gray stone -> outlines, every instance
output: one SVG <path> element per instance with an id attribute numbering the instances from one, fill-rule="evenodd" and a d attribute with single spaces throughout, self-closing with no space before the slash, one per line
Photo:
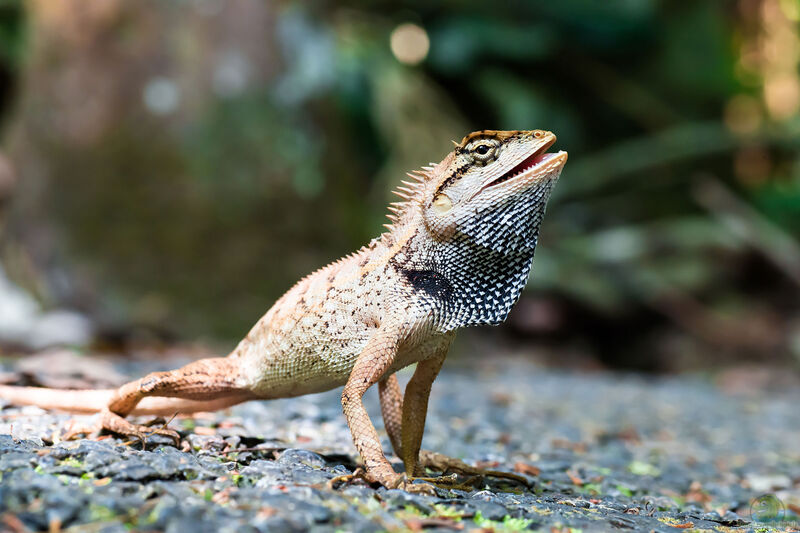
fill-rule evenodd
<path id="1" fill-rule="evenodd" d="M 430 503 L 430 498 L 406 492 L 406 491 L 395 489 L 392 490 L 380 489 L 378 493 L 379 497 L 388 505 L 390 509 L 402 509 L 406 507 L 411 507 L 418 510 L 423 513 L 430 514 L 434 512 L 434 509 Z"/>
<path id="2" fill-rule="evenodd" d="M 327 464 L 323 457 L 313 452 L 301 449 L 293 449 L 289 448 L 283 452 L 278 459 L 278 463 L 281 464 L 291 466 L 298 464 L 300 464 L 314 468 L 321 468 L 326 466 Z"/>
<path id="3" fill-rule="evenodd" d="M 66 423 L 72 416 L 8 407 L 0 411 L 0 426 L 25 417 L 25 425 L 14 424 L 15 437 L 0 434 L 0 513 L 11 512 L 31 530 L 47 530 L 52 519 L 73 530 L 106 528 L 121 531 L 129 517 L 137 517 L 137 531 L 343 531 L 366 532 L 407 529 L 408 508 L 423 516 L 436 516 L 444 506 L 466 516 L 461 523 L 468 529 L 476 512 L 489 521 L 521 517 L 531 520 L 530 528 L 543 530 L 566 526 L 593 532 L 619 529 L 667 532 L 674 529 L 658 519 L 693 521 L 696 528 L 737 527 L 749 523 L 730 510 L 722 516 L 694 504 L 680 505 L 663 494 L 685 494 L 694 480 L 711 496 L 715 508 L 747 509 L 757 493 L 738 482 L 744 478 L 775 487 L 786 486 L 785 478 L 800 479 L 800 465 L 784 459 L 796 456 L 796 442 L 800 441 L 800 390 L 741 399 L 721 393 L 703 381 L 684 378 L 643 380 L 610 374 L 572 375 L 536 369 L 519 360 L 503 360 L 501 365 L 480 374 L 450 367 L 438 378 L 429 410 L 425 447 L 469 461 L 498 461 L 497 469 L 511 471 L 517 461 L 541 468 L 532 490 L 487 476 L 478 490 L 439 490 L 436 497 L 373 488 L 358 480 L 332 491 L 325 484 L 332 476 L 347 473 L 357 464 L 353 445 L 339 407 L 339 392 L 272 402 L 255 402 L 214 414 L 209 423 L 229 422 L 224 438 L 189 435 L 196 448 L 186 452 L 167 446 L 123 446 L 124 439 L 80 440 L 46 447 L 37 438 Z M 275 461 L 271 452 L 227 453 L 237 446 L 280 447 L 292 443 L 299 431 L 309 437 L 308 449 L 287 448 Z M 125 362 L 120 366 L 137 375 L 174 366 L 166 362 Z M 381 413 L 375 396 L 366 395 L 366 408 L 378 421 Z M 497 403 L 491 397 L 498 390 L 511 391 L 511 401 Z M 641 465 L 631 468 L 633 461 L 651 465 L 656 469 L 643 476 Z M 637 440 L 619 436 L 634 427 Z M 580 486 L 566 473 L 569 469 L 584 481 Z"/>

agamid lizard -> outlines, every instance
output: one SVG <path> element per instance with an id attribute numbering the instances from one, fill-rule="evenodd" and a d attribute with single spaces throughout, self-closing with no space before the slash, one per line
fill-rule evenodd
<path id="1" fill-rule="evenodd" d="M 11 403 L 78 412 L 100 412 L 101 427 L 116 433 L 140 438 L 154 432 L 179 440 L 178 433 L 168 428 L 146 428 L 125 420 L 126 415 L 184 413 L 219 409 L 249 400 L 283 398 L 324 391 L 344 385 L 341 401 L 353 441 L 364 462 L 366 480 L 391 488 L 421 489 L 406 482 L 436 462 L 432 453 L 419 458 L 429 393 L 458 327 L 502 323 L 517 300 L 529 276 L 541 221 L 550 192 L 568 158 L 566 152 L 548 153 L 556 137 L 547 131 L 482 131 L 468 134 L 442 162 L 415 172 L 395 191 L 402 200 L 390 205 L 388 230 L 361 249 L 305 277 L 280 298 L 227 357 L 201 359 L 176 370 L 154 373 L 113 390 L 80 391 L 0 386 L 0 397 Z M 377 382 L 384 424 L 394 450 L 404 463 L 405 474 L 396 473 L 384 455 L 377 433 L 361 401 L 365 391 Z M 416 368 L 402 395 L 395 372 L 416 362 Z"/>

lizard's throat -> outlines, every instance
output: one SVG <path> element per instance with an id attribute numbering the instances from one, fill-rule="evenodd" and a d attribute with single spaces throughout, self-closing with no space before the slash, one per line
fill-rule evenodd
<path id="1" fill-rule="evenodd" d="M 527 282 L 532 265 L 535 243 L 523 251 L 503 253 L 483 247 L 469 246 L 470 260 L 462 264 L 442 265 L 443 276 L 451 285 L 451 295 L 441 301 L 441 311 L 437 321 L 440 329 L 446 331 L 462 327 L 486 324 L 493 325 L 502 323 L 518 300 Z"/>
<path id="2" fill-rule="evenodd" d="M 539 225 L 544 212 L 546 198 L 532 193 L 530 197 L 516 198 L 514 202 L 485 212 L 461 227 L 457 235 L 447 241 L 425 246 L 426 239 L 410 243 L 403 261 L 399 262 L 400 272 L 424 305 L 428 306 L 439 330 L 450 331 L 461 327 L 485 324 L 495 325 L 503 322 L 518 299 L 528 280 L 538 236 Z"/>

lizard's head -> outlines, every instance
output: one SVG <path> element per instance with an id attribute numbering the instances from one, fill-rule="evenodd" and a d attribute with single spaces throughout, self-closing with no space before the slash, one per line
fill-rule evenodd
<path id="1" fill-rule="evenodd" d="M 427 302 L 440 329 L 444 331 L 468 325 L 500 323 L 504 319 L 518 298 L 527 280 L 537 240 L 539 226 L 552 188 L 567 159 L 566 152 L 547 153 L 557 138 L 551 133 L 544 131 L 487 131 L 468 134 L 442 162 L 410 175 L 415 179 L 396 191 L 405 200 L 392 205 L 390 232 L 384 234 L 388 242 L 402 244 L 393 258 L 393 264 L 406 279 L 409 288 Z"/>
<path id="2" fill-rule="evenodd" d="M 422 208 L 425 225 L 435 239 L 445 241 L 459 234 L 466 235 L 480 243 L 500 251 L 532 245 L 551 187 L 560 174 L 567 159 L 567 152 L 547 153 L 556 140 L 555 134 L 541 130 L 525 131 L 495 131 L 487 130 L 468 134 L 445 159 L 431 171 L 432 178 L 425 183 Z"/>

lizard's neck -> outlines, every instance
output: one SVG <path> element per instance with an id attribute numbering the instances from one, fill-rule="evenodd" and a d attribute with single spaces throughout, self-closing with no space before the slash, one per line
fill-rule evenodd
<path id="1" fill-rule="evenodd" d="M 461 327 L 485 324 L 498 324 L 504 321 L 519 297 L 528 279 L 537 241 L 539 227 L 549 190 L 532 192 L 529 197 L 516 197 L 513 202 L 491 207 L 476 215 L 475 220 L 459 228 L 455 235 L 445 241 L 436 241 L 422 228 L 418 229 L 403 247 L 393 257 L 391 263 L 407 282 L 410 288 L 429 308 L 439 330 L 448 331 Z"/>

